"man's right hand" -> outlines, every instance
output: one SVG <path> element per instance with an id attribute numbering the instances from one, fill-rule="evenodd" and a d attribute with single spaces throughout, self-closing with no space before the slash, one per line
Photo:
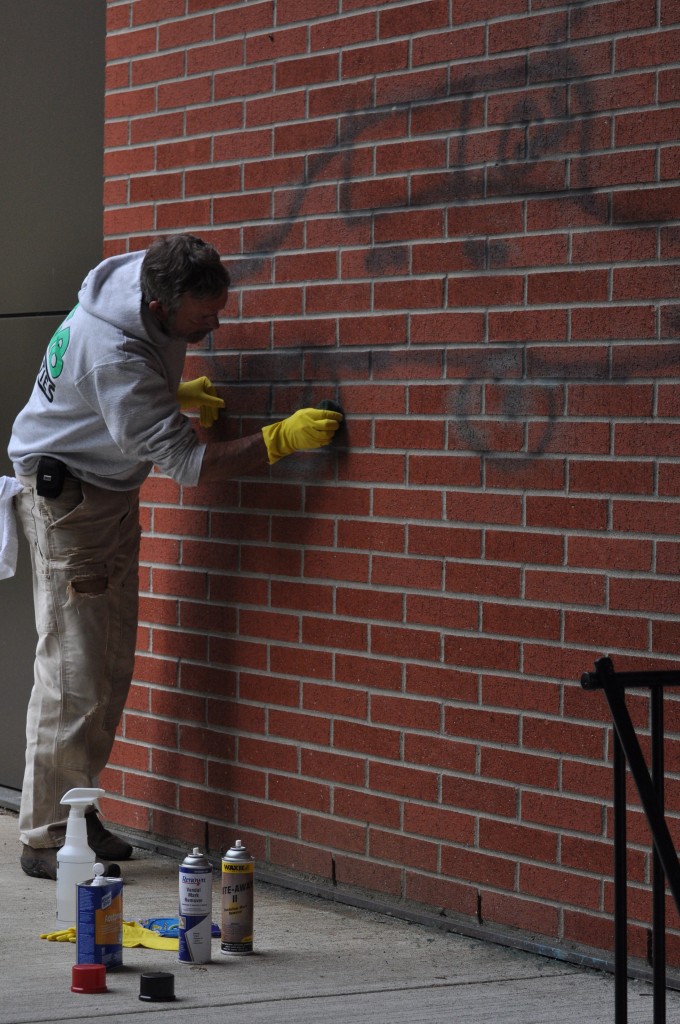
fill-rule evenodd
<path id="1" fill-rule="evenodd" d="M 328 444 L 333 438 L 343 419 L 343 414 L 329 409 L 303 408 L 285 419 L 262 428 L 262 433 L 267 451 L 269 463 L 273 464 L 281 458 L 299 451 L 318 448 Z"/>

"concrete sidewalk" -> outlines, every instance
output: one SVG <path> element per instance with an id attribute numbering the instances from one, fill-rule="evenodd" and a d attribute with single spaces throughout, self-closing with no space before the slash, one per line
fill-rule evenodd
<path id="1" fill-rule="evenodd" d="M 108 993 L 98 996 L 70 992 L 75 945 L 40 940 L 40 934 L 55 928 L 55 884 L 26 877 L 20 869 L 16 814 L 0 810 L 0 880 L 4 926 L 0 940 L 0 1024 L 35 1024 L 39 1022 L 115 1020 L 117 1024 L 187 1024 L 222 1024 L 227 1018 L 242 1024 L 422 1024 L 502 1022 L 506 1024 L 570 1024 L 577 1019 L 593 1024 L 614 1024 L 614 981 L 611 975 L 579 967 L 283 889 L 256 880 L 255 955 L 235 958 L 223 956 L 215 939 L 212 963 L 202 966 L 179 964 L 176 953 L 142 948 L 124 949 L 124 967 L 107 975 Z M 122 865 L 124 881 L 123 911 L 125 920 L 177 915 L 177 859 L 136 848 L 134 859 Z M 149 1003 L 138 1000 L 141 973 L 167 970 L 175 974 L 175 1003 Z M 629 982 L 629 1024 L 652 1021 L 652 988 L 643 982 Z M 680 993 L 668 991 L 668 1021 L 680 1021 Z M 219 901 L 216 877 L 213 919 L 219 924 Z"/>

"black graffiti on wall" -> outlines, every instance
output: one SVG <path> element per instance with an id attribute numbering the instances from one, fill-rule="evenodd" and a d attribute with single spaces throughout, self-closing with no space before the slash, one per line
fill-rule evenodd
<path id="1" fill-rule="evenodd" d="M 408 246 L 402 242 L 374 243 L 382 221 L 399 211 L 432 208 L 443 210 L 527 196 L 563 199 L 579 212 L 582 223 L 606 224 L 612 216 L 601 179 L 590 179 L 589 160 L 579 158 L 593 150 L 607 148 L 600 134 L 604 120 L 596 104 L 594 78 L 603 74 L 581 64 L 581 47 L 570 42 L 568 28 L 543 49 L 518 57 L 472 63 L 462 73 L 452 64 L 447 86 L 346 114 L 340 121 L 334 144 L 307 156 L 305 178 L 289 190 L 286 213 L 259 236 L 258 244 L 231 268 L 235 283 L 256 278 L 264 263 L 287 247 L 313 189 L 327 181 L 337 183 L 337 209 L 351 238 L 352 229 L 370 223 L 372 244 L 364 258 L 367 277 L 408 271 Z M 541 343 L 492 347 L 482 372 L 449 389 L 447 413 L 457 422 L 461 441 L 472 451 L 484 453 L 490 450 L 482 412 L 471 399 L 480 384 L 507 384 L 493 413 L 493 420 L 526 421 L 528 389 L 542 388 L 545 403 L 537 421 L 544 425 L 524 439 L 521 453 L 525 458 L 543 455 L 549 450 L 557 423 L 566 415 L 562 397 L 554 382 L 622 380 L 645 377 L 638 354 L 631 357 L 628 369 L 609 366 L 610 354 L 603 365 L 594 365 L 590 358 L 557 346 L 540 374 Z M 376 142 L 418 137 L 416 127 L 430 118 L 429 137 L 446 137 L 449 157 L 444 171 L 411 173 L 407 198 L 362 205 L 362 193 L 353 187 L 367 178 L 361 155 Z M 460 237 L 471 272 L 503 269 L 508 263 L 508 244 L 501 236 Z M 480 103 L 490 96 L 503 97 L 503 111 L 496 125 L 480 121 Z M 286 371 L 293 351 L 281 355 L 280 376 L 272 359 L 272 379 L 293 384 Z M 581 0 L 569 6 L 568 17 L 588 18 L 589 0 Z M 382 362 L 393 360 L 396 380 L 405 349 L 381 352 Z M 664 360 L 656 346 L 646 375 L 659 376 Z M 578 98 L 579 115 L 571 114 L 565 100 L 569 88 Z M 329 373 L 339 395 L 346 376 Z M 668 355 L 667 372 L 678 371 L 673 354 Z M 371 380 L 371 353 L 364 368 Z M 479 151 L 482 138 L 491 150 Z M 441 347 L 442 364 L 450 347 Z M 409 360 L 419 358 L 410 346 Z M 646 217 L 641 205 L 640 222 Z"/>
<path id="2" fill-rule="evenodd" d="M 602 218 L 602 205 L 594 191 L 599 183 L 591 180 L 587 161 L 580 160 L 571 171 L 571 181 L 566 178 L 567 158 L 603 146 L 593 105 L 593 88 L 588 68 L 580 65 L 579 46 L 568 46 L 567 34 L 559 34 L 531 59 L 524 56 L 466 64 L 463 72 L 451 65 L 449 82 L 438 89 L 416 92 L 373 107 L 347 113 L 341 120 L 334 143 L 307 156 L 304 179 L 290 189 L 287 211 L 259 236 L 259 242 L 230 268 L 235 283 L 255 277 L 265 261 L 285 248 L 313 188 L 326 180 L 338 182 L 337 211 L 350 226 L 370 219 L 373 225 L 396 210 L 471 204 L 509 196 L 550 194 L 573 198 L 586 217 Z M 389 142 L 391 122 L 394 138 L 418 140 L 417 130 L 411 131 L 414 121 L 434 115 L 435 124 L 422 135 L 447 137 L 449 145 L 448 165 L 444 171 L 413 173 L 408 197 L 362 206 L 355 198 L 354 184 L 366 174 L 357 164 L 363 143 Z M 366 258 L 366 271 L 379 274 L 405 262 L 405 249 L 388 245 L 373 248 Z M 480 123 L 479 104 L 491 95 L 508 98 L 498 125 Z M 488 263 L 490 247 L 468 242 L 471 266 L 483 271 Z M 570 115 L 565 98 L 567 86 L 578 91 L 579 116 Z M 503 240 L 493 241 L 494 266 L 502 266 Z M 585 15 L 590 0 L 576 0 L 569 9 Z M 489 140 L 490 153 L 479 154 L 476 146 L 483 135 Z M 446 125 L 437 128 L 437 109 Z"/>

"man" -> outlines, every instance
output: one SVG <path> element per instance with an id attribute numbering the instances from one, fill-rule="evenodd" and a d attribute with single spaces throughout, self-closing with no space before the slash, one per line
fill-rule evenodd
<path id="1" fill-rule="evenodd" d="M 209 425 L 223 404 L 206 378 L 180 384 L 187 346 L 200 342 L 217 326 L 228 297 L 229 277 L 215 248 L 193 236 L 185 234 L 155 241 L 148 250 L 111 257 L 92 270 L 80 288 L 79 301 L 51 339 L 30 399 L 15 421 L 8 451 L 23 491 L 15 499 L 17 512 L 31 549 L 37 633 L 34 684 L 28 708 L 26 763 L 19 819 L 22 869 L 33 877 L 56 878 L 56 855 L 65 838 L 66 810 L 59 801 L 71 787 L 94 787 L 108 760 L 131 682 L 138 618 L 139 488 L 154 465 L 184 486 L 212 483 L 254 472 L 293 452 L 328 445 L 343 418 L 339 412 L 307 408 L 254 434 L 231 441 L 202 444 L 180 408 L 200 408 L 202 424 Z M 87 815 L 88 841 L 98 858 L 122 860 L 132 855 L 130 845 L 106 829 L 93 808 Z"/>

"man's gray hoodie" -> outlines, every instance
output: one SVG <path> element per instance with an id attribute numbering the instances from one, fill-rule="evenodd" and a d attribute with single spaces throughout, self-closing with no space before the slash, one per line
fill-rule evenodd
<path id="1" fill-rule="evenodd" d="M 30 399 L 15 421 L 8 449 L 17 476 L 35 475 L 40 455 L 51 455 L 63 461 L 75 477 L 110 490 L 136 489 L 146 478 L 154 465 L 181 484 L 194 485 L 198 482 L 204 450 L 186 417 L 180 412 L 176 395 L 186 356 L 186 341 L 166 335 L 141 300 L 140 273 L 144 251 L 109 257 L 90 272 L 82 284 L 77 305 L 51 339 Z"/>

